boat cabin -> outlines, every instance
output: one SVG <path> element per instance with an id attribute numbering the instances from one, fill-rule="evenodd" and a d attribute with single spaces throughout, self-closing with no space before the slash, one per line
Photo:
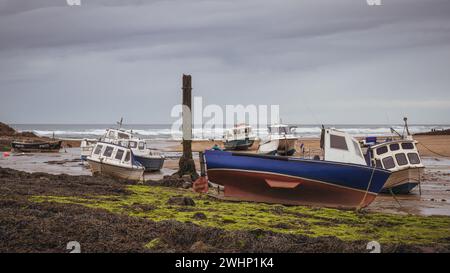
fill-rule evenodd
<path id="1" fill-rule="evenodd" d="M 268 131 L 269 135 L 280 135 L 284 136 L 288 135 L 292 135 L 292 129 L 296 127 L 291 127 L 287 125 L 283 124 L 273 124 L 268 127 Z"/>
<path id="2" fill-rule="evenodd" d="M 321 147 L 324 151 L 324 160 L 337 162 L 358 164 L 361 165 L 367 165 L 362 152 L 360 145 L 357 140 L 346 133 L 332 129 L 323 129 L 322 133 L 321 142 Z"/>
<path id="3" fill-rule="evenodd" d="M 146 141 L 135 136 L 132 132 L 123 130 L 124 129 L 107 129 L 107 130 L 102 140 L 106 142 L 108 142 L 120 145 L 135 150 L 143 151 L 147 149 L 147 146 Z"/>
<path id="4" fill-rule="evenodd" d="M 387 169 L 393 172 L 410 168 L 423 168 L 424 166 L 419 155 L 416 145 L 417 142 L 413 140 L 394 140 L 396 141 L 391 141 L 374 145 L 369 147 L 368 152 L 370 156 L 370 164 L 379 168 Z"/>
<path id="5" fill-rule="evenodd" d="M 105 134 L 103 137 L 103 141 L 104 139 L 107 143 L 108 142 L 115 140 L 127 140 L 132 139 L 134 138 L 133 133 L 122 129 L 115 129 L 109 128 L 111 129 L 107 129 Z"/>
<path id="6" fill-rule="evenodd" d="M 238 125 L 226 131 L 224 138 L 226 140 L 232 140 L 247 139 L 255 137 L 253 136 L 252 127 L 248 125 Z"/>
<path id="7" fill-rule="evenodd" d="M 124 147 L 126 147 L 130 148 L 134 150 L 138 150 L 143 151 L 147 149 L 147 146 L 145 140 L 138 139 L 135 139 L 131 140 L 122 140 L 118 141 L 118 144 Z"/>
<path id="8" fill-rule="evenodd" d="M 128 148 L 113 144 L 109 143 L 102 142 L 98 142 L 94 147 L 93 151 L 89 158 L 90 160 L 99 161 L 106 164 L 119 165 L 123 165 L 129 167 L 136 166 L 140 166 L 141 164 L 134 160 L 132 151 Z"/>

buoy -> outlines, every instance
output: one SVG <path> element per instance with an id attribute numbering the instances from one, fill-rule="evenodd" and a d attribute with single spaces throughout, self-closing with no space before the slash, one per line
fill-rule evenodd
<path id="1" fill-rule="evenodd" d="M 3 152 L 3 157 L 9 157 L 10 155 L 10 153 L 8 152 Z"/>
<path id="2" fill-rule="evenodd" d="M 208 187 L 208 178 L 205 176 L 200 176 L 193 184 L 193 190 L 198 193 L 207 193 L 209 188 Z"/>

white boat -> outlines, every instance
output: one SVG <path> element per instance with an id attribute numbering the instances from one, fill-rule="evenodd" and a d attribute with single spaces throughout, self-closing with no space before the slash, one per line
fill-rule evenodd
<path id="1" fill-rule="evenodd" d="M 393 173 L 392 174 L 388 182 L 383 186 L 383 192 L 390 192 L 404 194 L 408 193 L 420 183 L 424 172 L 424 167 L 416 145 L 418 142 L 413 139 L 409 132 L 405 117 L 405 129 L 402 135 L 391 129 L 398 135 L 399 139 L 391 139 L 385 142 L 377 143 L 376 137 L 368 138 L 363 142 L 363 147 L 367 148 L 366 155 L 366 159 L 370 165 L 389 170 Z"/>
<path id="2" fill-rule="evenodd" d="M 138 181 L 143 180 L 143 176 L 145 169 L 139 162 L 135 160 L 132 150 L 122 146 L 110 143 L 103 142 L 99 142 L 94 145 L 92 153 L 87 158 L 91 171 L 93 175 L 102 175 L 125 179 Z"/>
<path id="3" fill-rule="evenodd" d="M 267 143 L 274 142 L 272 145 L 266 144 L 267 148 L 278 143 L 277 149 L 271 153 L 275 153 L 279 155 L 283 155 L 292 156 L 296 152 L 295 147 L 297 141 L 297 137 L 291 132 L 292 128 L 287 125 L 283 124 L 274 124 L 268 127 L 269 134 Z"/>
<path id="4" fill-rule="evenodd" d="M 141 139 L 132 132 L 132 130 L 128 131 L 124 129 L 120 128 L 122 125 L 122 119 L 119 123 L 119 128 L 117 129 L 111 128 L 107 129 L 105 133 L 99 140 L 103 142 L 116 144 L 128 148 L 132 149 L 135 159 L 138 161 L 144 166 L 146 171 L 156 171 L 160 170 L 163 166 L 165 160 L 165 156 L 159 153 L 148 148 L 145 140 Z M 81 143 L 81 157 L 84 161 L 92 152 L 92 150 L 97 141 L 97 140 L 82 139 L 84 140 Z"/>
<path id="5" fill-rule="evenodd" d="M 109 128 L 106 132 L 104 136 L 100 139 L 104 142 L 113 143 L 125 147 L 130 148 L 133 152 L 135 159 L 141 163 L 145 168 L 146 171 L 155 171 L 160 170 L 163 166 L 165 160 L 165 156 L 159 153 L 148 148 L 146 141 L 134 135 L 132 131 L 127 131 L 123 129 L 115 129 Z"/>
<path id="6" fill-rule="evenodd" d="M 227 130 L 224 135 L 223 139 L 223 143 L 226 150 L 246 150 L 253 145 L 256 137 L 253 133 L 251 126 L 243 124 L 239 124 L 232 128 Z"/>

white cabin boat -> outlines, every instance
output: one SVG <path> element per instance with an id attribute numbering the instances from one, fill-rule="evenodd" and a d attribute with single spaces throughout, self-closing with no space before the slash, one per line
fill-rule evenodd
<path id="1" fill-rule="evenodd" d="M 379 168 L 383 168 L 393 172 L 390 179 L 385 185 L 383 189 L 384 192 L 402 193 L 403 194 L 409 193 L 413 189 L 421 182 L 421 177 L 423 176 L 424 166 L 422 162 L 416 146 L 417 142 L 418 141 L 402 139 L 400 140 L 394 140 L 382 143 L 379 143 L 368 148 L 367 156 L 370 158 L 370 164 Z"/>
<path id="2" fill-rule="evenodd" d="M 110 143 L 102 142 L 95 143 L 95 145 L 91 155 L 86 158 L 90 166 L 91 172 L 95 175 L 99 174 L 118 178 L 138 181 L 143 180 L 143 176 L 145 169 L 139 162 L 135 160 L 132 150 L 122 146 Z"/>
<path id="3" fill-rule="evenodd" d="M 292 128 L 287 125 L 283 124 L 274 124 L 268 127 L 269 136 L 267 141 L 260 145 L 259 153 L 270 154 L 276 154 L 281 155 L 292 156 L 296 151 L 295 146 L 297 142 L 297 137 L 291 132 Z"/>
<path id="4" fill-rule="evenodd" d="M 244 124 L 240 124 L 226 131 L 223 140 L 224 146 L 226 150 L 246 150 L 253 145 L 256 137 L 253 133 L 252 127 Z"/>
<path id="5" fill-rule="evenodd" d="M 100 139 L 101 142 L 111 143 L 125 147 L 130 148 L 133 152 L 135 159 L 139 162 L 144 166 L 146 171 L 156 171 L 160 170 L 163 166 L 165 159 L 164 155 L 161 154 L 148 148 L 145 140 L 141 139 L 135 135 L 132 131 L 127 131 L 123 129 L 115 129 L 111 128 L 106 130 L 106 132 Z M 84 146 L 82 141 L 82 157 L 91 151 L 95 143 L 86 142 Z"/>
<path id="6" fill-rule="evenodd" d="M 369 165 L 389 170 L 393 173 L 388 181 L 383 188 L 383 192 L 388 192 L 406 194 L 416 187 L 421 181 L 425 168 L 423 164 L 416 145 L 418 142 L 414 140 L 409 131 L 406 118 L 404 118 L 405 125 L 403 134 L 400 134 L 393 129 L 390 129 L 397 134 L 399 139 L 390 139 L 384 142 L 378 143 L 376 137 L 370 137 L 363 141 L 363 146 L 367 151 L 365 157 Z"/>

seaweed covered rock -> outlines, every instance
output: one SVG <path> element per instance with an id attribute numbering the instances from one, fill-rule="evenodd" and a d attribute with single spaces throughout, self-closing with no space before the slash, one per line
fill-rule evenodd
<path id="1" fill-rule="evenodd" d="M 188 206 L 195 206 L 195 203 L 193 199 L 189 197 L 181 196 L 175 196 L 168 199 L 167 204 L 171 205 Z"/>

